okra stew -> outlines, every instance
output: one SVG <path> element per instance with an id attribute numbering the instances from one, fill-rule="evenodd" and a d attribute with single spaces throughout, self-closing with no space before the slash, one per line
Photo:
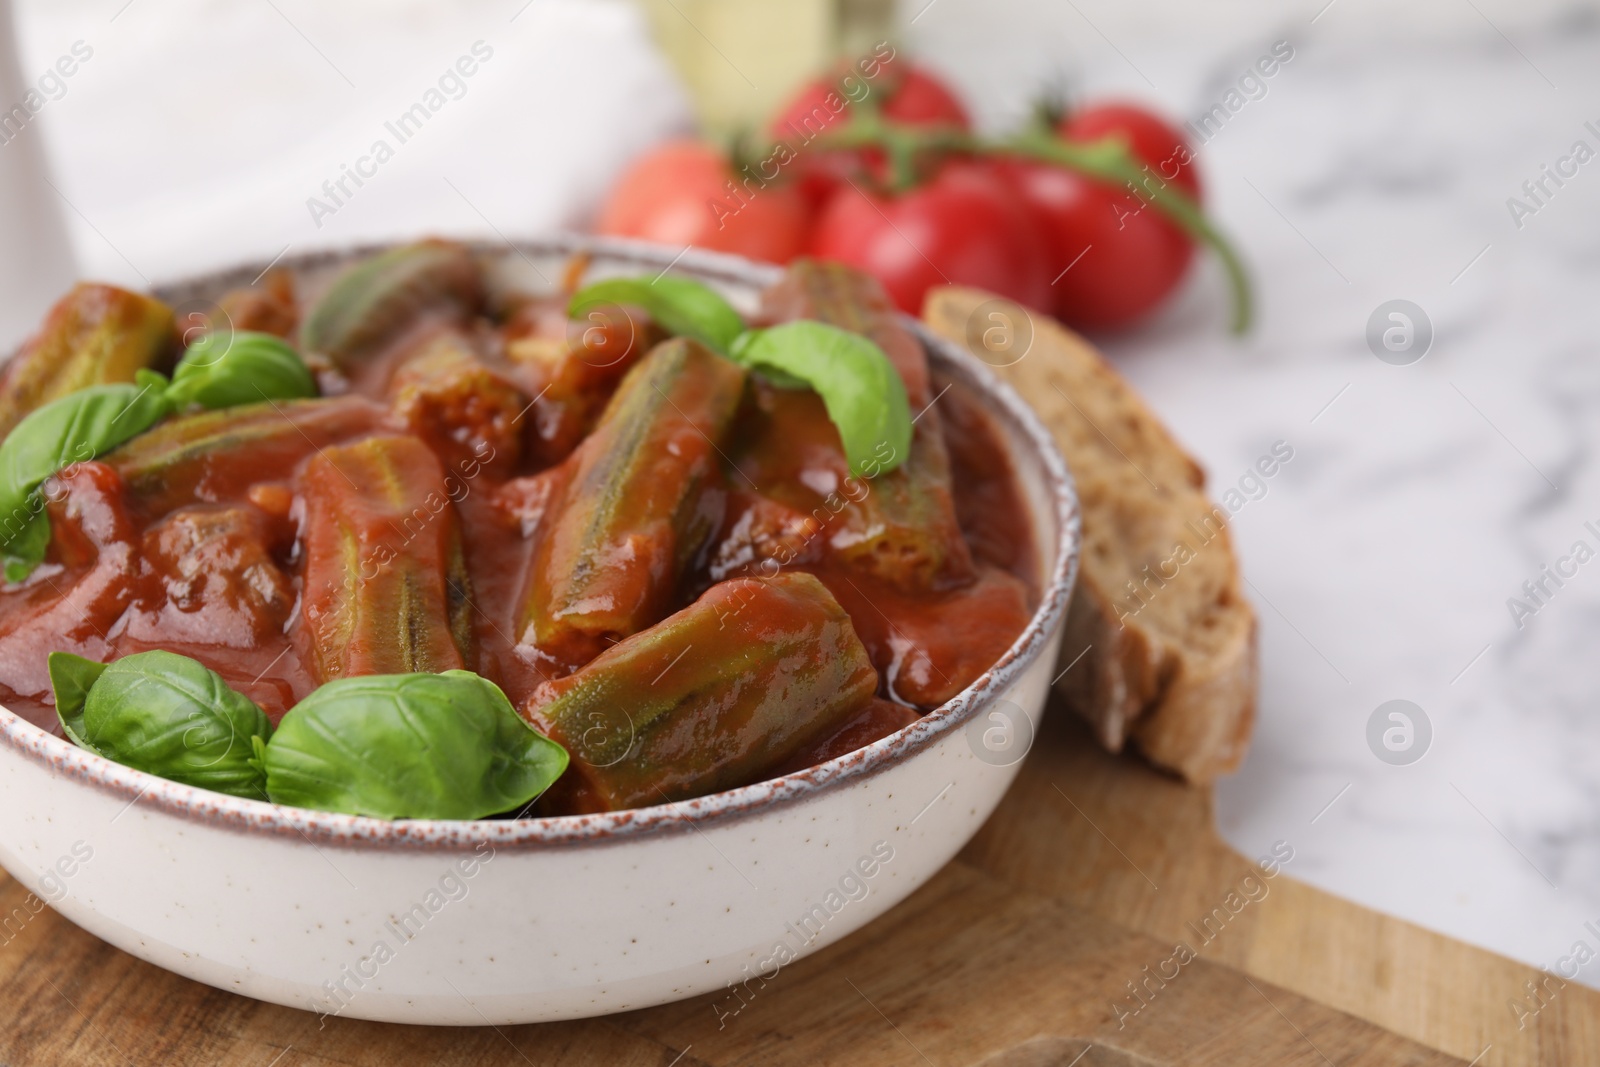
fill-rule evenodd
<path id="1" fill-rule="evenodd" d="M 303 300 L 287 270 L 218 296 L 199 316 L 112 286 L 81 283 L 59 302 L 0 378 L 0 703 L 103 757 L 188 785 L 299 807 L 385 818 L 467 819 L 604 812 L 686 799 L 796 772 L 888 736 L 954 696 L 995 663 L 1026 626 L 1038 595 L 1030 523 L 997 430 L 964 386 L 931 378 L 926 354 L 872 279 L 831 263 L 797 261 L 745 316 L 710 287 L 675 273 L 587 280 L 587 258 L 574 257 L 559 294 L 503 293 L 470 248 L 433 239 L 367 257 Z"/>

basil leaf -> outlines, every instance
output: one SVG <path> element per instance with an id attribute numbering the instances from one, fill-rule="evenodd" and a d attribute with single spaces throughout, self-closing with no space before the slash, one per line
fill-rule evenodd
<path id="1" fill-rule="evenodd" d="M 139 368 L 134 371 L 134 384 L 142 390 L 146 388 L 164 392 L 170 383 L 168 378 L 159 372 L 146 368 Z M 167 409 L 170 414 L 170 404 Z"/>
<path id="2" fill-rule="evenodd" d="M 803 320 L 742 334 L 731 348 L 732 359 L 776 378 L 802 380 L 821 396 L 829 416 L 839 432 L 852 473 L 861 477 L 866 470 L 873 476 L 894 469 L 908 456 L 913 428 L 904 382 L 881 348 L 864 336 L 819 322 Z"/>
<path id="3" fill-rule="evenodd" d="M 605 304 L 626 304 L 641 307 L 661 326 L 671 334 L 693 338 L 726 356 L 733 342 L 744 330 L 744 323 L 738 312 L 717 292 L 700 282 L 671 275 L 662 275 L 655 278 L 617 278 L 604 280 L 587 286 L 574 295 L 568 306 L 569 317 L 578 319 L 588 311 Z"/>
<path id="4" fill-rule="evenodd" d="M 812 387 L 806 379 L 769 365 L 752 368 L 766 381 L 776 387 L 788 390 L 808 390 Z M 742 353 L 764 330 L 747 330 L 734 340 L 730 353 Z"/>
<path id="5" fill-rule="evenodd" d="M 210 410 L 273 399 L 294 399 L 318 396 L 315 378 L 300 356 L 287 342 L 271 334 L 251 331 L 219 331 L 205 334 L 188 348 L 176 367 L 166 395 L 178 410 L 194 402 Z"/>
<path id="6" fill-rule="evenodd" d="M 164 390 L 166 380 L 154 372 L 140 371 L 134 384 L 118 383 L 93 386 L 71 393 L 32 411 L 0 443 L 0 549 L 4 554 L 7 581 L 19 581 L 42 560 L 49 542 L 48 520 L 35 493 L 46 479 L 72 463 L 90 460 L 145 431 L 170 411 Z"/>
<path id="7" fill-rule="evenodd" d="M 108 667 L 104 664 L 69 653 L 57 651 L 49 654 L 47 664 L 55 699 L 58 717 L 68 738 L 79 746 L 97 754 L 98 750 L 84 740 L 85 729 L 83 725 L 84 707 L 90 689 Z"/>
<path id="8" fill-rule="evenodd" d="M 19 531 L 0 551 L 3 560 L 5 581 L 15 583 L 24 581 L 44 558 L 51 538 L 51 527 L 42 495 L 34 494 L 24 508 L 26 516 Z M 15 513 L 7 522 L 7 527 L 15 517 Z"/>
<path id="9" fill-rule="evenodd" d="M 71 463 L 90 460 L 143 432 L 162 418 L 169 410 L 163 390 L 165 379 L 152 373 L 140 384 L 118 383 L 92 386 L 64 396 L 29 413 L 0 445 L 0 498 L 7 503 L 23 501 L 49 477 Z"/>
<path id="10" fill-rule="evenodd" d="M 266 777 L 254 759 L 257 740 L 271 736 L 270 721 L 256 704 L 227 685 L 219 675 L 189 657 L 158 650 L 131 655 L 104 666 L 64 653 L 53 653 L 48 660 L 60 718 L 68 736 L 84 748 L 128 766 L 181 783 L 245 798 L 266 799 Z"/>
<path id="11" fill-rule="evenodd" d="M 538 796 L 567 769 L 567 750 L 534 730 L 514 709 L 499 687 L 469 671 L 453 670 L 437 674 L 370 675 L 341 678 L 323 685 L 286 713 L 264 754 L 268 793 L 276 804 L 383 818 L 475 819 L 519 808 Z"/>

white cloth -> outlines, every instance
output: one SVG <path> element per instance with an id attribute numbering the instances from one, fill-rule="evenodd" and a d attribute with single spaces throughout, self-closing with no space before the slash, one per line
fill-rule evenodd
<path id="1" fill-rule="evenodd" d="M 16 59 L 7 0 L 0 0 L 0 295 L 0 353 L 31 331 L 41 312 L 71 282 L 74 268 L 57 197 L 47 181 L 40 136 L 28 128 L 34 123 L 34 108 L 44 109 L 47 97 L 39 90 L 31 72 L 25 76 Z"/>
<path id="2" fill-rule="evenodd" d="M 649 143 L 691 125 L 688 100 L 652 43 L 637 8 L 620 0 L 531 0 L 460 0 L 447 5 L 352 0 L 326 5 L 304 0 L 68 0 L 17 0 L 24 77 L 46 70 L 80 40 L 94 52 L 38 117 L 60 189 L 72 206 L 66 217 L 84 274 L 132 286 L 240 261 L 372 239 L 437 232 L 485 236 L 534 234 L 583 224 L 619 168 Z M 424 108 L 410 126 L 389 128 L 418 103 Z M 345 169 L 359 167 L 370 174 L 358 188 Z M 393 156 L 372 155 L 378 141 L 386 141 Z M 344 176 L 344 194 L 322 187 Z M 307 204 L 315 196 L 331 211 Z"/>

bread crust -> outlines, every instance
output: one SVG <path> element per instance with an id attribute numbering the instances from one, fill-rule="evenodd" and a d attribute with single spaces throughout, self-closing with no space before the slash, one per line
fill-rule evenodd
<path id="1" fill-rule="evenodd" d="M 986 318 L 997 309 L 1032 336 L 1025 355 L 1011 363 L 982 350 L 983 329 L 970 326 L 980 308 L 999 300 L 991 293 L 959 287 L 940 287 L 927 294 L 923 318 L 933 330 L 984 359 L 1031 403 L 1050 427 L 1078 486 L 1085 544 L 1060 648 L 1058 689 L 1109 750 L 1119 751 L 1130 741 L 1154 763 L 1199 784 L 1236 769 L 1247 751 L 1255 716 L 1258 675 L 1257 620 L 1244 592 L 1225 512 L 1204 496 L 1204 473 L 1121 375 L 1087 341 L 1048 318 L 1004 301 L 984 311 Z"/>

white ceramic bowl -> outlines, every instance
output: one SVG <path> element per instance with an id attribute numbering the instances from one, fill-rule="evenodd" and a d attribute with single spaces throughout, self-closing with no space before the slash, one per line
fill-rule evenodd
<path id="1" fill-rule="evenodd" d="M 1016 773 L 1045 698 L 1078 555 L 1077 503 L 1063 461 L 1031 411 L 980 362 L 909 321 L 929 348 L 936 373 L 972 386 L 1001 429 L 1028 504 L 1041 563 L 1041 603 L 1025 632 L 995 666 L 950 703 L 889 738 L 808 771 L 695 800 L 613 814 L 510 821 L 385 821 L 287 808 L 202 791 L 149 776 L 79 749 L 0 708 L 0 861 L 17 879 L 82 928 L 149 962 L 220 988 L 295 1007 L 375 1020 L 454 1025 L 509 1024 L 589 1016 L 649 1006 L 745 982 L 772 981 L 786 963 L 848 935 L 906 897 L 951 858 L 988 816 Z M 638 243 L 561 239 L 479 247 L 497 285 L 548 291 L 574 249 L 591 249 L 595 274 L 674 270 L 712 283 L 747 310 L 778 271 L 722 255 L 683 254 Z M 262 268 L 256 265 L 161 290 L 179 304 L 251 281 Z M 365 250 L 288 261 L 308 292 Z M 711 1010 L 733 1013 L 743 1001 L 730 991 Z"/>

